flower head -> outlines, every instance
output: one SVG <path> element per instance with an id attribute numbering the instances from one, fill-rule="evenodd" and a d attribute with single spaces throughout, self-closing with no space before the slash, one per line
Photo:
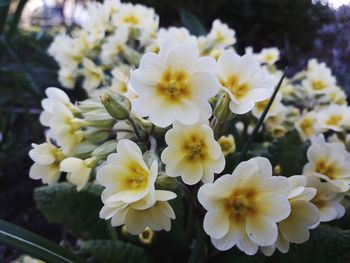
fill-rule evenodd
<path id="1" fill-rule="evenodd" d="M 257 60 L 251 55 L 245 55 L 241 57 L 233 51 L 224 51 L 218 60 L 217 64 L 218 76 L 221 83 L 224 89 L 229 95 L 231 99 L 230 105 L 230 109 L 233 113 L 242 114 L 249 112 L 254 106 L 256 102 L 262 101 L 267 99 L 271 96 L 273 89 L 273 85 L 269 78 L 266 77 L 266 72 L 261 69 Z"/>
<path id="2" fill-rule="evenodd" d="M 312 203 L 318 208 L 320 215 L 320 222 L 326 222 L 342 217 L 345 213 L 345 209 L 340 202 L 344 199 L 344 194 L 337 192 L 333 185 L 327 182 L 321 182 L 320 178 L 312 175 L 308 175 L 310 176 L 306 176 L 307 180 L 307 186 L 317 189 L 317 194 L 309 201 Z"/>
<path id="3" fill-rule="evenodd" d="M 144 117 L 149 116 L 150 120 L 156 125 L 160 127 L 165 127 L 177 121 L 181 123 L 189 125 L 194 124 L 203 116 L 208 119 L 211 115 L 212 111 L 208 99 L 216 95 L 220 86 L 213 73 L 215 68 L 215 63 L 214 59 L 207 57 L 203 57 L 199 58 L 198 50 L 195 45 L 189 44 L 176 44 L 171 41 L 167 41 L 161 48 L 159 54 L 151 53 L 146 53 L 141 59 L 139 68 L 132 72 L 131 77 L 132 88 L 139 94 L 139 98 L 133 101 L 132 107 L 132 111 L 139 116 Z"/>
<path id="4" fill-rule="evenodd" d="M 89 180 L 91 171 L 94 166 L 94 160 L 91 158 L 84 160 L 82 160 L 78 158 L 72 157 L 70 157 L 63 160 L 60 165 L 60 170 L 67 173 L 67 180 L 73 184 L 77 186 L 77 190 L 79 191 L 86 185 Z"/>
<path id="5" fill-rule="evenodd" d="M 153 162 L 149 169 L 142 157 L 142 153 L 139 147 L 133 142 L 127 139 L 123 139 L 118 142 L 117 147 L 117 153 L 110 154 L 107 159 L 107 164 L 97 171 L 97 179 L 99 183 L 106 187 L 103 193 L 103 200 L 110 202 L 122 202 L 129 203 L 138 201 L 155 191 L 154 184 L 157 176 L 158 168 L 157 161 Z M 154 198 L 153 194 L 151 197 Z"/>
<path id="6" fill-rule="evenodd" d="M 221 136 L 218 141 L 219 144 L 224 155 L 225 156 L 226 156 L 236 151 L 236 145 L 235 140 L 232 134 L 231 134 L 227 136 Z"/>
<path id="7" fill-rule="evenodd" d="M 344 192 L 350 189 L 349 182 L 350 184 L 350 153 L 347 152 L 344 145 L 340 143 L 327 143 L 323 135 L 319 135 L 311 139 L 311 145 L 307 151 L 307 155 L 309 162 L 304 166 L 303 171 L 303 175 L 313 175 L 318 177 L 330 183 L 340 192 Z"/>
<path id="8" fill-rule="evenodd" d="M 258 56 L 261 63 L 265 63 L 269 65 L 272 65 L 276 63 L 280 58 L 280 53 L 278 49 L 279 48 L 265 48 L 260 52 L 259 56 Z"/>
<path id="9" fill-rule="evenodd" d="M 254 254 L 258 251 L 258 246 L 268 246 L 273 244 L 277 239 L 278 234 L 277 223 L 286 218 L 290 212 L 290 205 L 287 198 L 290 192 L 290 185 L 286 177 L 272 176 L 272 168 L 270 163 L 266 158 L 257 157 L 241 163 L 237 166 L 232 175 L 228 174 L 222 176 L 213 183 L 203 185 L 198 192 L 198 197 L 199 201 L 207 211 L 204 220 L 204 229 L 207 234 L 211 236 L 211 240 L 214 246 L 220 250 L 227 250 L 236 245 L 241 250 L 250 255 Z"/>
<path id="10" fill-rule="evenodd" d="M 291 212 L 287 218 L 277 224 L 279 232 L 278 237 L 274 245 L 267 247 L 262 247 L 262 250 L 265 255 L 270 255 L 274 252 L 275 248 L 284 253 L 288 252 L 289 248 L 289 242 L 298 244 L 306 242 L 310 237 L 309 229 L 316 226 L 320 219 L 318 208 L 309 201 L 315 197 L 317 190 L 311 187 L 307 187 L 307 178 L 304 176 L 293 176 L 288 178 L 292 188 L 292 190 L 288 197 L 288 200 L 291 206 Z"/>
<path id="11" fill-rule="evenodd" d="M 181 177 L 185 184 L 193 185 L 201 181 L 205 183 L 214 181 L 214 173 L 220 173 L 224 168 L 225 164 L 225 160 L 219 144 L 215 141 L 212 129 L 207 124 L 198 124 L 189 126 L 176 123 L 173 128 L 166 133 L 165 138 L 168 147 L 162 152 L 161 159 L 165 163 L 167 175 L 173 177 L 181 176 Z"/>
<path id="12" fill-rule="evenodd" d="M 44 183 L 51 185 L 55 183 L 59 180 L 60 175 L 60 171 L 59 166 L 61 161 L 63 160 L 64 156 L 61 150 L 54 145 L 49 142 L 39 144 L 32 144 L 33 149 L 29 151 L 29 155 L 31 159 L 35 162 L 31 167 L 29 173 L 30 178 L 38 180 L 39 178 Z"/>

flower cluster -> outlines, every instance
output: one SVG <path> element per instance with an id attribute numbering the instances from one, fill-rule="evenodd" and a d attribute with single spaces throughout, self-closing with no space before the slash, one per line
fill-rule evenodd
<path id="1" fill-rule="evenodd" d="M 310 60 L 306 70 L 282 81 L 279 94 L 273 93 L 283 74 L 275 64 L 281 57 L 277 48 L 267 48 L 257 54 L 249 47 L 243 55 L 237 54 L 232 45 L 236 42 L 234 31 L 217 19 L 206 36 L 195 37 L 183 28 L 158 29 L 158 18 L 153 10 L 139 5 L 123 4 L 117 1 L 90 4 L 88 22 L 70 36 L 64 34 L 56 37 L 49 50 L 59 63 L 61 83 L 68 88 L 78 84 L 78 77 L 83 77 L 83 85 L 90 98 L 73 104 L 66 93 L 56 88 L 47 88 L 40 121 L 47 129 L 47 141 L 39 145 L 35 144 L 29 154 L 34 163 L 30 171 L 30 177 L 51 185 L 63 179 L 61 174 L 80 191 L 91 181 L 104 187 L 101 197 L 103 205 L 99 217 L 110 221 L 113 227 L 120 227 L 132 234 L 141 234 L 145 231 L 170 231 L 172 222 L 176 217 L 172 201 L 177 198 L 179 192 L 187 196 L 187 201 L 199 208 L 188 211 L 196 214 L 188 218 L 199 220 L 217 250 L 227 250 L 235 246 L 247 254 L 254 255 L 259 249 L 266 255 L 272 255 L 276 249 L 284 253 L 288 251 L 290 243 L 303 243 L 309 239 L 310 231 L 320 223 L 337 219 L 344 215 L 343 199 L 350 187 L 350 154 L 347 150 L 346 136 L 350 125 L 350 116 L 344 93 L 336 84 L 336 80 L 325 64 Z M 281 174 L 273 177 L 274 169 L 269 160 L 256 154 L 246 162 L 244 146 L 235 142 L 239 138 L 247 139 L 257 121 L 264 124 L 260 132 L 262 140 L 257 142 L 262 148 L 273 143 L 273 138 L 284 136 L 289 131 L 296 130 L 306 145 L 312 139 L 306 155 L 308 161 L 298 174 L 288 177 Z"/>

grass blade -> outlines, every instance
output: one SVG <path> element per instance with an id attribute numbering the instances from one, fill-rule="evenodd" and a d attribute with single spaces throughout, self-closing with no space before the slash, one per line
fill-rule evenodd
<path id="1" fill-rule="evenodd" d="M 237 164 L 243 160 L 250 145 L 262 125 L 271 106 L 278 92 L 285 77 L 287 72 L 287 68 L 286 68 L 283 75 L 277 85 L 270 99 L 263 112 L 263 113 L 259 119 L 257 124 L 254 129 L 252 133 L 249 137 L 243 148 L 241 152 L 240 157 L 237 163 Z"/>
<path id="2" fill-rule="evenodd" d="M 15 12 L 13 16 L 12 21 L 6 35 L 7 40 L 10 41 L 10 40 L 16 31 L 17 28 L 22 14 L 24 8 L 28 0 L 20 0 L 18 4 Z"/>
<path id="3" fill-rule="evenodd" d="M 0 243 L 9 246 L 38 259 L 42 260 L 46 262 L 55 263 L 85 263 L 85 261 L 76 255 L 67 250 L 66 250 L 50 241 L 39 236 L 31 232 L 19 227 L 0 219 Z"/>

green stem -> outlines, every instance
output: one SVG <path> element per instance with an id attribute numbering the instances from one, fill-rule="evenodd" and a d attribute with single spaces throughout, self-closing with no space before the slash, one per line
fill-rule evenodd
<path id="1" fill-rule="evenodd" d="M 287 72 L 287 68 L 286 68 L 283 75 L 277 85 L 270 99 L 263 112 L 263 113 L 259 119 L 257 124 L 254 129 L 252 133 L 249 137 L 241 152 L 240 157 L 237 163 L 241 162 L 244 158 L 249 147 L 263 123 L 272 104 L 278 92 L 285 77 Z"/>
<path id="2" fill-rule="evenodd" d="M 199 263 L 207 238 L 207 236 L 203 229 L 202 225 L 199 225 L 198 230 L 198 234 L 196 242 L 192 252 L 188 261 L 188 263 Z"/>
<path id="3" fill-rule="evenodd" d="M 43 238 L 31 232 L 14 225 L 3 220 L 0 220 L 0 243 L 14 248 L 24 253 L 46 262 L 55 263 L 85 263 L 85 261 L 76 255 L 46 239 Z"/>

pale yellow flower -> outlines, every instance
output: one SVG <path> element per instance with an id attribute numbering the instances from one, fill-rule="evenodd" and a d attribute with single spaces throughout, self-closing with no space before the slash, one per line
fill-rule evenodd
<path id="1" fill-rule="evenodd" d="M 215 141 L 212 129 L 207 124 L 185 125 L 175 123 L 172 129 L 171 129 L 165 134 L 165 139 L 168 146 L 161 154 L 161 158 L 166 167 L 166 173 L 168 176 L 175 177 L 181 176 L 181 177 L 185 184 L 193 185 L 201 181 L 205 183 L 209 182 L 213 182 L 215 173 L 220 173 L 224 168 L 225 164 L 225 160 L 219 144 Z"/>
<path id="2" fill-rule="evenodd" d="M 227 250 L 236 245 L 241 250 L 247 254 L 252 255 L 256 253 L 259 246 L 269 246 L 275 243 L 277 239 L 278 233 L 277 223 L 288 217 L 291 210 L 290 205 L 287 198 L 290 193 L 290 184 L 286 177 L 276 176 L 272 176 L 272 168 L 270 163 L 266 158 L 257 157 L 241 163 L 236 167 L 232 174 L 227 174 L 220 177 L 213 184 L 206 184 L 201 187 L 198 193 L 198 197 L 199 201 L 207 211 L 204 220 L 204 230 L 209 235 L 214 246 L 220 250 Z"/>

